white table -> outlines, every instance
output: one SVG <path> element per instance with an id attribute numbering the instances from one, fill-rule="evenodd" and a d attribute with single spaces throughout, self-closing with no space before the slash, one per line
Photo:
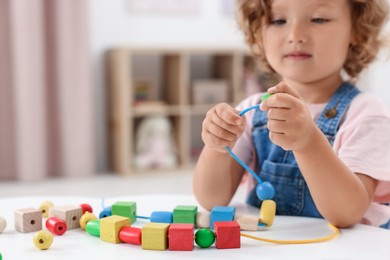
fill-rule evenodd
<path id="1" fill-rule="evenodd" d="M 144 250 L 139 246 L 122 243 L 114 244 L 101 241 L 99 237 L 93 237 L 81 229 L 67 231 L 63 236 L 55 236 L 52 246 L 48 250 L 42 251 L 35 248 L 32 242 L 32 238 L 35 233 L 18 233 L 14 228 L 14 210 L 22 208 L 31 207 L 38 208 L 43 201 L 50 200 L 56 205 L 78 205 L 84 203 L 88 203 L 93 207 L 95 215 L 99 215 L 102 208 L 102 199 L 87 197 L 24 197 L 0 199 L 0 216 L 7 218 L 7 228 L 0 236 L 0 250 L 4 260 L 27 259 L 31 260 L 36 259 L 42 260 L 47 259 L 180 259 L 212 259 L 216 258 L 233 259 L 317 259 L 330 260 L 365 259 L 386 260 L 390 259 L 390 231 L 359 224 L 349 229 L 342 229 L 339 237 L 326 242 L 312 244 L 290 245 L 273 244 L 254 240 L 241 236 L 241 249 L 217 249 L 213 246 L 207 249 L 199 248 L 196 244 L 193 251 L 160 251 Z M 256 236 L 275 239 L 306 239 L 322 237 L 332 233 L 324 220 L 307 218 L 277 216 L 272 227 L 264 231 L 246 232 Z M 133 196 L 104 199 L 104 206 L 108 206 L 117 201 L 135 201 L 137 205 L 137 215 L 148 216 L 154 211 L 172 211 L 178 205 L 198 205 L 192 196 L 180 195 L 144 195 L 140 196 Z M 251 207 L 235 204 L 238 213 L 245 213 L 258 215 L 258 210 Z M 134 226 L 142 226 L 148 220 L 137 220 Z M 202 210 L 199 206 L 198 211 Z"/>

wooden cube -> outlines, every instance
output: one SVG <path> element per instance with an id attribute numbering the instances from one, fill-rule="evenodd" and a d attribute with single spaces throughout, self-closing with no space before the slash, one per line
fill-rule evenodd
<path id="1" fill-rule="evenodd" d="M 15 220 L 15 227 L 16 231 L 23 233 L 34 232 L 42 230 L 42 213 L 40 210 L 32 208 L 26 208 L 22 209 L 17 209 L 14 214 Z"/>
<path id="2" fill-rule="evenodd" d="M 67 205 L 65 206 L 61 206 L 53 207 L 49 209 L 49 217 L 56 217 L 65 221 L 67 225 L 68 230 L 70 230 L 80 228 L 80 224 L 79 222 L 82 215 L 82 209 L 78 206 Z"/>
<path id="3" fill-rule="evenodd" d="M 142 248 L 144 249 L 155 250 L 166 250 L 168 246 L 168 229 L 170 225 L 171 224 L 163 223 L 148 223 L 142 227 Z"/>
<path id="4" fill-rule="evenodd" d="M 234 207 L 224 206 L 217 206 L 213 208 L 211 212 L 210 226 L 213 230 L 214 227 L 213 226 L 214 222 L 219 221 L 219 222 L 224 221 L 233 221 L 234 219 L 235 213 L 235 209 Z"/>
<path id="5" fill-rule="evenodd" d="M 111 214 L 130 218 L 132 225 L 136 220 L 136 202 L 126 201 L 120 201 L 118 202 L 117 202 L 112 205 Z"/>
<path id="6" fill-rule="evenodd" d="M 121 216 L 114 215 L 100 219 L 100 239 L 107 242 L 116 243 L 120 243 L 121 241 L 119 237 L 120 230 L 124 227 L 129 226 L 130 226 L 130 218 Z"/>
<path id="7" fill-rule="evenodd" d="M 170 225 L 169 230 L 168 236 L 169 246 L 169 250 L 178 251 L 192 251 L 194 247 L 194 224 L 180 224 L 174 223 Z"/>
<path id="8" fill-rule="evenodd" d="M 180 205 L 176 207 L 173 212 L 173 223 L 183 223 L 196 224 L 197 208 L 197 206 L 188 206 Z"/>
<path id="9" fill-rule="evenodd" d="M 216 248 L 219 249 L 236 248 L 240 248 L 240 225 L 235 221 L 228 221 L 226 222 L 215 222 L 214 225 L 214 229 L 216 236 Z"/>

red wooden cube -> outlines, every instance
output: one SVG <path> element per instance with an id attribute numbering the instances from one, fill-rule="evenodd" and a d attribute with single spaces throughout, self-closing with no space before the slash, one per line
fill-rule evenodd
<path id="1" fill-rule="evenodd" d="M 214 230 L 216 234 L 216 248 L 219 249 L 236 248 L 240 248 L 240 226 L 237 221 L 227 221 L 225 222 L 215 222 L 214 225 Z"/>
<path id="2" fill-rule="evenodd" d="M 169 230 L 169 250 L 180 251 L 192 251 L 194 247 L 194 224 L 184 223 L 180 224 L 178 223 L 174 223 L 170 225 Z"/>

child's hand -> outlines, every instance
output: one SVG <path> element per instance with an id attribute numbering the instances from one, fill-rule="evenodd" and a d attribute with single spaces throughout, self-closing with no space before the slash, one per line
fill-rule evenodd
<path id="1" fill-rule="evenodd" d="M 268 111 L 268 122 L 267 126 L 270 131 L 269 136 L 272 142 L 282 147 L 283 149 L 297 151 L 304 149 L 308 143 L 309 144 L 316 125 L 298 92 L 283 82 L 269 89 L 268 92 L 273 94 L 261 104 L 260 109 L 264 111 Z"/>
<path id="2" fill-rule="evenodd" d="M 245 116 L 239 116 L 239 112 L 234 109 L 233 107 L 228 104 L 224 103 L 220 103 L 208 111 L 202 125 L 202 138 L 206 146 L 220 152 L 225 153 L 227 152 L 225 148 L 228 146 L 232 148 L 237 140 L 242 134 L 245 128 L 246 122 Z"/>

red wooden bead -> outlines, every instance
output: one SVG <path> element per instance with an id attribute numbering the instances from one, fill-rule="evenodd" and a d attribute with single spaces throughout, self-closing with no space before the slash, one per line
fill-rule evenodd
<path id="1" fill-rule="evenodd" d="M 63 235 L 67 230 L 67 225 L 65 221 L 61 219 L 55 217 L 51 217 L 47 219 L 45 224 L 47 229 L 52 233 L 58 235 Z"/>
<path id="2" fill-rule="evenodd" d="M 214 225 L 214 230 L 216 234 L 216 244 L 215 244 L 217 249 L 236 248 L 240 248 L 240 226 L 237 221 L 229 221 L 225 222 L 215 222 Z"/>
<path id="3" fill-rule="evenodd" d="M 93 211 L 92 207 L 88 204 L 80 204 L 80 208 L 82 209 L 82 214 L 83 214 L 87 211 L 91 213 L 93 213 Z"/>
<path id="4" fill-rule="evenodd" d="M 127 226 L 126 226 L 122 228 L 119 233 L 119 237 L 121 241 L 129 244 L 140 245 L 141 245 L 142 240 L 141 229 L 139 228 Z"/>
<path id="5" fill-rule="evenodd" d="M 174 223 L 170 225 L 169 230 L 168 236 L 169 246 L 169 250 L 182 251 L 192 251 L 194 247 L 194 224 L 184 224 Z"/>

